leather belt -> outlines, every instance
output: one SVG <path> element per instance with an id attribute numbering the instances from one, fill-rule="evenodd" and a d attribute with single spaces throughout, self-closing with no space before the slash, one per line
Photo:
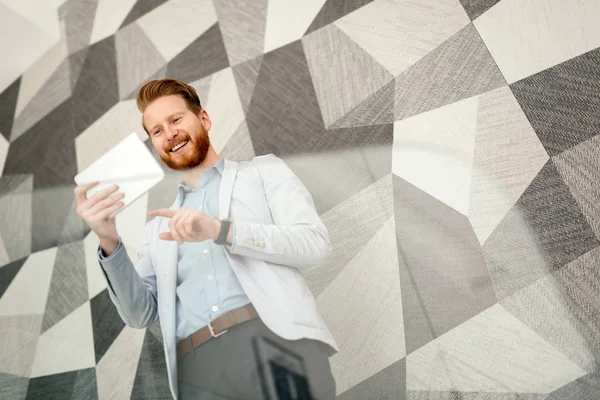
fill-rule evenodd
<path id="1" fill-rule="evenodd" d="M 227 332 L 227 330 L 237 325 L 259 317 L 252 303 L 245 306 L 228 312 L 217 318 L 204 327 L 198 330 L 177 344 L 177 357 L 180 359 L 191 351 L 209 340 L 220 336 Z"/>

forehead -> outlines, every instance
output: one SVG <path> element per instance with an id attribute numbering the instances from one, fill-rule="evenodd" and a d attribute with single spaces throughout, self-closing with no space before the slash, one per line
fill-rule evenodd
<path id="1" fill-rule="evenodd" d="M 144 123 L 149 127 L 151 127 L 159 123 L 173 115 L 175 113 L 188 111 L 185 100 L 181 96 L 175 95 L 161 97 L 151 102 L 146 108 L 143 114 Z"/>

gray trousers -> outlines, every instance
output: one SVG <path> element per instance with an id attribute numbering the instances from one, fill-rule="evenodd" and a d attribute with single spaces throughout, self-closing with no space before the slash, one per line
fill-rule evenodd
<path id="1" fill-rule="evenodd" d="M 291 341 L 280 338 L 266 327 L 260 319 L 254 319 L 233 328 L 221 336 L 212 339 L 198 347 L 178 361 L 178 375 L 179 399 L 228 400 L 334 400 L 336 389 L 328 358 L 326 345 L 315 340 L 303 339 Z"/>

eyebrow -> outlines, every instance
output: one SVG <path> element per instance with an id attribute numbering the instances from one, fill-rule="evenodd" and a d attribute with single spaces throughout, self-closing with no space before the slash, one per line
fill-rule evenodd
<path id="1" fill-rule="evenodd" d="M 167 120 L 169 120 L 175 116 L 181 113 L 181 111 L 179 111 L 177 112 L 172 114 L 167 117 Z M 153 132 L 161 123 L 157 123 L 151 128 L 149 132 Z"/>

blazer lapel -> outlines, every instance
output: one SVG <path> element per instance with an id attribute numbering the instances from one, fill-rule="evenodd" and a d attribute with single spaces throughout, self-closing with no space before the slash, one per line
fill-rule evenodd
<path id="1" fill-rule="evenodd" d="M 233 161 L 224 160 L 224 168 L 219 191 L 219 217 L 228 219 L 232 193 L 237 171 L 238 163 Z"/>
<path id="2" fill-rule="evenodd" d="M 171 311 L 168 315 L 171 319 L 170 323 L 166 323 L 164 327 L 169 327 L 174 339 L 175 331 L 175 300 L 177 276 L 178 268 L 177 269 L 178 255 L 178 242 L 163 240 L 157 237 L 158 257 L 160 271 L 156 273 L 163 276 L 156 277 L 164 282 L 162 286 L 164 290 L 162 294 L 171 297 L 167 302 L 170 305 Z M 159 234 L 170 231 L 168 224 L 169 218 L 161 218 L 159 229 Z M 178 194 L 174 204 L 169 209 L 178 210 L 181 206 L 181 199 Z"/>

